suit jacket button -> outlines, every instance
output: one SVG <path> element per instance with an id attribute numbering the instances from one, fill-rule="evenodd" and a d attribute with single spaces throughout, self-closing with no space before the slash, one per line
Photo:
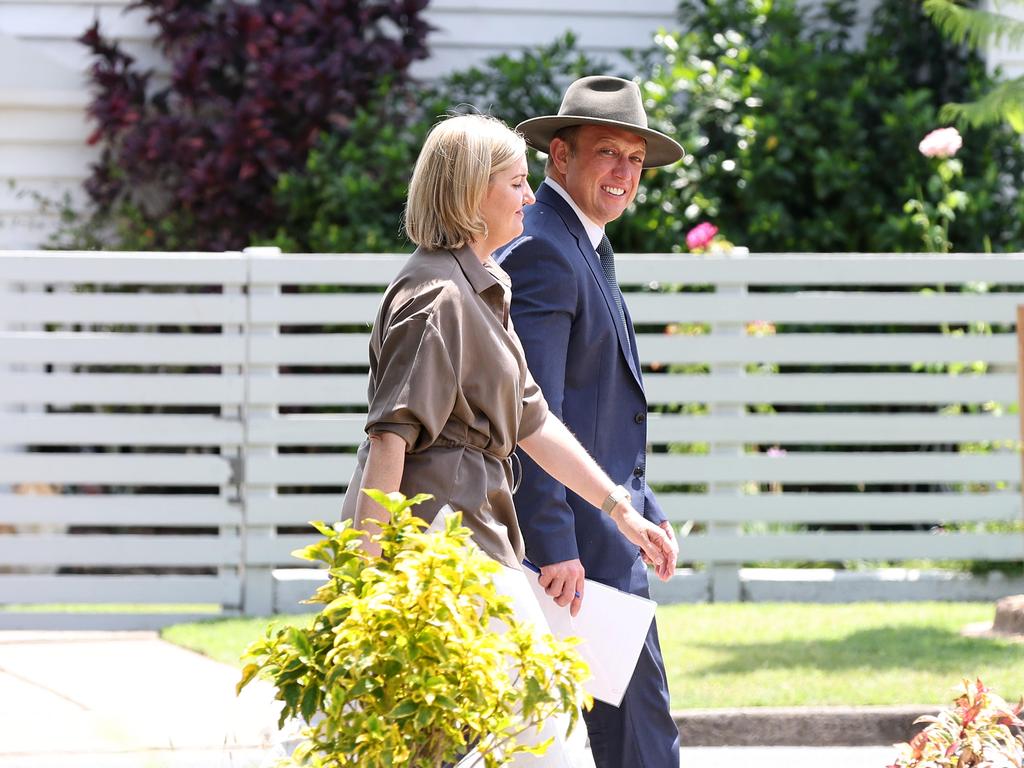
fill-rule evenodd
<path id="1" fill-rule="evenodd" d="M 635 423 L 641 424 L 645 421 L 646 415 L 644 411 L 639 411 L 635 413 L 634 418 Z"/>
<path id="2" fill-rule="evenodd" d="M 636 466 L 633 472 L 634 476 L 638 478 L 643 477 L 644 473 L 644 466 Z"/>

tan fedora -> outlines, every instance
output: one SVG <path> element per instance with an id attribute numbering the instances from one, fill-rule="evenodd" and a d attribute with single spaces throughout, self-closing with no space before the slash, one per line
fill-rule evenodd
<path id="1" fill-rule="evenodd" d="M 624 129 L 645 139 L 647 144 L 644 168 L 668 165 L 680 159 L 684 153 L 682 147 L 670 137 L 649 128 L 639 88 L 635 82 L 611 76 L 587 76 L 574 81 L 566 90 L 558 114 L 528 119 L 517 126 L 517 131 L 523 134 L 529 146 L 547 154 L 551 140 L 559 129 L 576 125 L 604 125 Z"/>

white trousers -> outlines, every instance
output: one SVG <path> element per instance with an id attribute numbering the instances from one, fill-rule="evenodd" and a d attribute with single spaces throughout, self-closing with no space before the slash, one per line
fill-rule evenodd
<path id="1" fill-rule="evenodd" d="M 542 756 L 518 754 L 509 765 L 515 768 L 594 768 L 594 761 L 589 749 L 585 722 L 580 715 L 572 733 L 566 736 L 569 718 L 566 714 L 548 720 L 540 731 L 532 729 L 520 735 L 516 742 L 520 744 L 536 744 L 551 738 L 555 739 Z M 495 574 L 494 582 L 498 592 L 511 598 L 514 616 L 520 622 L 533 624 L 541 634 L 549 632 L 548 625 L 524 572 L 504 566 Z M 475 768 L 483 762 L 474 762 L 474 754 L 470 753 L 456 768 Z M 491 628 L 498 632 L 507 630 L 499 621 Z"/>

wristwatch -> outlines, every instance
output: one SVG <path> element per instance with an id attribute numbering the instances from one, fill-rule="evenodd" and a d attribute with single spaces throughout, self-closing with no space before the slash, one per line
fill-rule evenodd
<path id="1" fill-rule="evenodd" d="M 602 511 L 610 515 L 616 506 L 621 502 L 631 503 L 631 496 L 628 490 L 621 485 L 616 485 L 608 495 L 601 506 Z"/>

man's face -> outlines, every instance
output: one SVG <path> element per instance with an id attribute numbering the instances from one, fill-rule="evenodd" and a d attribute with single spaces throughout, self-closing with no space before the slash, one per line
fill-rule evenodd
<path id="1" fill-rule="evenodd" d="M 593 125 L 583 125 L 577 133 L 575 153 L 571 152 L 567 143 L 559 139 L 553 140 L 551 146 L 552 160 L 565 182 L 565 189 L 587 217 L 602 226 L 618 218 L 635 198 L 646 152 L 646 141 L 639 136 L 623 129 Z"/>

